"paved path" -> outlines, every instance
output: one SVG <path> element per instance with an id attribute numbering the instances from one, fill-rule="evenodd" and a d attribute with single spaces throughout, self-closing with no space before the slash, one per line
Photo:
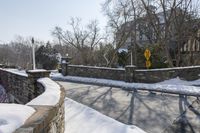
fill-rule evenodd
<path id="1" fill-rule="evenodd" d="M 195 98 L 191 97 L 185 98 L 186 97 L 180 98 L 179 96 L 175 95 L 159 94 L 161 93 L 154 94 L 147 92 L 143 91 L 139 91 L 136 93 L 125 91 L 119 88 L 106 87 L 90 85 L 80 84 L 76 83 L 64 82 L 59 81 L 60 84 L 64 86 L 66 92 L 66 96 L 76 101 L 86 105 L 93 108 L 102 113 L 113 118 L 126 124 L 133 124 L 139 127 L 149 133 L 193 133 L 200 133 L 200 102 Z M 187 107 L 191 104 L 190 108 Z"/>

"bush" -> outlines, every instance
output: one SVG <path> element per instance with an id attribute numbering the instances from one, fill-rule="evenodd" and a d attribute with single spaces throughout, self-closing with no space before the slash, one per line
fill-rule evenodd
<path id="1" fill-rule="evenodd" d="M 40 68 L 49 70 L 56 69 L 58 62 L 57 58 L 56 57 L 58 52 L 55 49 L 54 50 L 48 42 L 46 46 L 43 46 L 45 45 L 40 46 L 38 50 L 36 52 L 36 62 L 37 68 Z"/>

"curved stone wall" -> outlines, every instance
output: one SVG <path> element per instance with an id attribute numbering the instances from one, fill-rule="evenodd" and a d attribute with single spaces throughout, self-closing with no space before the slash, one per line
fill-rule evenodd
<path id="1" fill-rule="evenodd" d="M 14 133 L 64 133 L 64 124 L 65 126 L 64 117 L 64 96 L 65 98 L 64 90 L 60 85 L 59 90 L 60 88 L 59 93 L 60 93 L 58 101 L 54 104 L 50 104 L 46 105 L 42 103 L 38 103 L 33 105 L 27 103 L 34 99 L 36 99 L 44 94 L 46 89 L 47 89 L 48 85 L 41 84 L 38 80 L 44 77 L 49 77 L 49 72 L 47 71 L 27 71 L 27 73 L 13 72 L 12 70 L 8 69 L 0 69 L 0 83 L 4 87 L 6 91 L 9 96 L 9 101 L 11 102 L 23 104 L 27 104 L 29 106 L 33 107 L 36 111 L 25 123 L 24 125 L 17 129 Z M 51 95 L 47 93 L 46 95 Z M 50 81 L 53 82 L 56 84 L 54 81 Z M 47 100 L 49 99 L 44 99 Z"/>
<path id="2" fill-rule="evenodd" d="M 61 86 L 61 93 L 59 102 L 55 105 L 54 106 L 36 105 L 28 105 L 32 107 L 36 110 L 36 113 L 31 116 L 26 122 L 26 123 L 14 132 L 15 133 L 64 133 L 65 122 L 64 119 L 64 98 L 65 96 L 63 88 Z"/>

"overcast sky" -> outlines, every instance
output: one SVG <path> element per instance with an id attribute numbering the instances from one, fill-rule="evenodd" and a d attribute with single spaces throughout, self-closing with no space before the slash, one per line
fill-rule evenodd
<path id="1" fill-rule="evenodd" d="M 41 40 L 47 41 L 52 39 L 51 35 L 51 31 L 55 26 L 66 27 L 71 16 L 72 17 L 81 17 L 84 23 L 88 22 L 93 19 L 98 19 L 102 30 L 106 23 L 106 19 L 101 11 L 101 5 L 99 5 L 105 1 L 103 0 L 0 0 L 0 43 L 9 41 L 15 39 L 16 35 L 20 35 L 26 37 L 33 36 Z"/>

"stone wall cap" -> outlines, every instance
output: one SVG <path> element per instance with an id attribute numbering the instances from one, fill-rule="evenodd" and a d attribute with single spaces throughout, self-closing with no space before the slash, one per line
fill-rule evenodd
<path id="1" fill-rule="evenodd" d="M 72 67 L 83 68 L 96 69 L 101 69 L 112 70 L 116 70 L 123 71 L 126 69 L 122 68 L 118 68 L 104 67 L 92 66 L 78 65 L 68 65 L 68 67 Z"/>
<path id="2" fill-rule="evenodd" d="M 50 71 L 49 70 L 41 69 L 37 69 L 33 70 L 28 70 L 25 72 L 30 73 L 50 73 Z"/>
<path id="3" fill-rule="evenodd" d="M 124 67 L 134 67 L 135 68 L 137 66 L 133 65 L 128 65 Z"/>

